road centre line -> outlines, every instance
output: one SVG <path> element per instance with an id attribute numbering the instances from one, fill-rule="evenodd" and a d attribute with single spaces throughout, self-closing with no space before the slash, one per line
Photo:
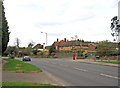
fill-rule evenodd
<path id="1" fill-rule="evenodd" d="M 75 69 L 74 67 L 74 69 L 86 72 L 87 71 L 89 71 L 85 69 L 81 69 L 76 67 Z"/>
<path id="2" fill-rule="evenodd" d="M 113 76 L 101 73 L 100 75 L 103 76 L 111 78 L 120 79 L 120 78 Z"/>

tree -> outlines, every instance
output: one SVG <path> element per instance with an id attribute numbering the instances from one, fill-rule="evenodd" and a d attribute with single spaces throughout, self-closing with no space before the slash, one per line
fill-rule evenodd
<path id="1" fill-rule="evenodd" d="M 32 40 L 28 45 L 28 47 L 32 48 L 35 44 Z"/>
<path id="2" fill-rule="evenodd" d="M 54 43 L 53 43 L 51 47 L 50 46 L 49 55 L 51 55 L 52 53 L 56 53 L 56 51 Z"/>
<path id="3" fill-rule="evenodd" d="M 19 48 L 20 44 L 21 43 L 19 38 L 16 38 L 14 44 L 15 42 L 15 46 L 18 48 Z"/>
<path id="4" fill-rule="evenodd" d="M 84 42 L 84 40 L 80 40 L 83 42 Z"/>
<path id="5" fill-rule="evenodd" d="M 6 51 L 4 53 L 5 56 L 7 56 L 13 53 L 14 53 L 16 56 L 18 52 L 16 47 L 14 46 L 11 46 L 7 47 Z"/>
<path id="6" fill-rule="evenodd" d="M 8 23 L 5 16 L 5 12 L 4 9 L 5 9 L 3 5 L 3 2 L 2 4 L 2 53 L 6 50 L 8 42 L 9 42 L 9 35 L 10 33 L 8 29 L 9 29 Z"/>
<path id="7" fill-rule="evenodd" d="M 119 21 L 117 16 L 115 16 L 110 20 L 112 21 L 111 26 L 112 27 L 110 27 L 113 33 L 110 34 L 114 37 L 116 36 L 116 39 L 113 40 L 116 41 L 117 40 L 117 36 L 119 36 L 120 28 L 120 26 Z"/>
<path id="8" fill-rule="evenodd" d="M 37 55 L 38 51 L 39 50 L 34 50 L 32 51 L 34 55 Z"/>
<path id="9" fill-rule="evenodd" d="M 18 52 L 18 58 L 19 56 L 19 49 L 20 43 L 21 43 L 19 38 L 16 38 L 14 43 L 15 43 L 16 48 L 17 46 Z"/>
<path id="10" fill-rule="evenodd" d="M 115 46 L 111 41 L 110 43 L 107 39 L 106 41 L 102 41 L 97 44 L 97 51 L 96 55 L 101 56 L 99 57 L 105 56 L 109 56 L 113 55 L 114 51 L 116 51 L 116 47 L 113 46 Z"/>

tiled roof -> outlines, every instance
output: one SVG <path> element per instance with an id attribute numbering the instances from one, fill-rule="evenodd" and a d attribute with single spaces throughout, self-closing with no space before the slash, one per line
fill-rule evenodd
<path id="1" fill-rule="evenodd" d="M 57 46 L 74 46 L 72 45 L 76 46 L 79 46 L 80 44 L 80 42 L 78 41 L 67 41 L 69 42 L 65 42 L 61 44 L 61 43 Z"/>
<path id="2" fill-rule="evenodd" d="M 93 42 L 89 42 L 85 41 L 87 42 L 77 41 L 68 41 L 66 42 L 55 42 L 55 46 L 63 47 L 74 46 L 81 46 L 79 45 L 86 46 L 90 46 L 88 45 L 93 44 L 95 46 L 98 44 Z"/>

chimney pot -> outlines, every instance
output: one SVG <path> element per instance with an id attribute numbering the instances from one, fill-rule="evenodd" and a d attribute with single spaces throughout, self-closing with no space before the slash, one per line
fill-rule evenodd
<path id="1" fill-rule="evenodd" d="M 65 43 L 66 42 L 66 38 L 64 38 Z"/>
<path id="2" fill-rule="evenodd" d="M 59 42 L 59 39 L 57 37 L 57 42 Z"/>

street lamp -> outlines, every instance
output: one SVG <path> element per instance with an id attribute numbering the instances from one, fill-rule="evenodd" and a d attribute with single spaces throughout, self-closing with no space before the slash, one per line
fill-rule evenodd
<path id="1" fill-rule="evenodd" d="M 47 33 L 46 32 L 42 32 L 40 33 L 45 33 L 46 35 L 46 46 L 47 44 Z"/>

